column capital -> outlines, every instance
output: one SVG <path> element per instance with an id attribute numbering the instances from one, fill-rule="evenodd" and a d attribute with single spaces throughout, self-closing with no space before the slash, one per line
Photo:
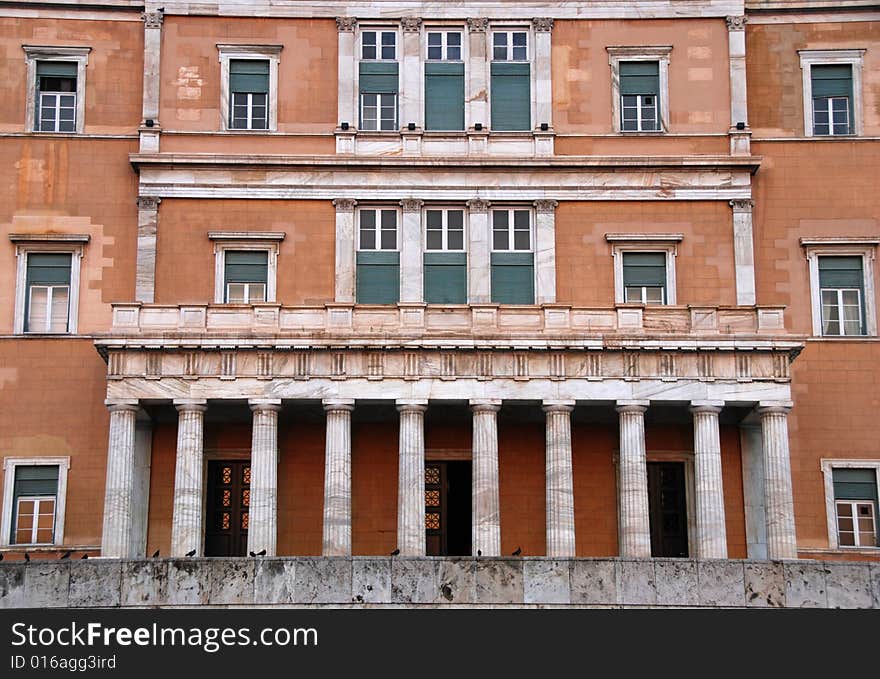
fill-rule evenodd
<path id="1" fill-rule="evenodd" d="M 406 199 L 402 199 L 399 203 L 401 206 L 404 213 L 415 213 L 419 212 L 424 204 L 424 200 L 412 198 L 408 198 Z"/>
<path id="2" fill-rule="evenodd" d="M 691 413 L 708 413 L 717 414 L 721 412 L 724 406 L 724 401 L 700 400 L 691 401 L 689 408 Z"/>
<path id="3" fill-rule="evenodd" d="M 157 210 L 159 205 L 161 202 L 161 198 L 154 196 L 139 196 L 137 199 L 137 206 L 139 210 Z"/>
<path id="4" fill-rule="evenodd" d="M 207 409 L 207 400 L 203 399 L 174 399 L 173 404 L 179 412 L 199 412 L 204 413 Z"/>
<path id="5" fill-rule="evenodd" d="M 468 200 L 466 204 L 470 212 L 475 213 L 482 213 L 487 212 L 491 204 L 488 200 L 477 198 L 475 199 Z"/>
<path id="6" fill-rule="evenodd" d="M 732 32 L 735 31 L 744 31 L 747 20 L 747 16 L 726 16 L 726 22 L 728 31 Z"/>
<path id="7" fill-rule="evenodd" d="M 647 400 L 617 400 L 615 409 L 619 413 L 645 413 L 651 402 Z"/>
<path id="8" fill-rule="evenodd" d="M 533 18 L 532 21 L 535 32 L 549 32 L 552 30 L 554 23 L 554 18 Z"/>
<path id="9" fill-rule="evenodd" d="M 322 404 L 325 412 L 340 412 L 345 411 L 350 412 L 354 410 L 355 403 L 355 399 L 323 399 Z"/>
<path id="10" fill-rule="evenodd" d="M 543 213 L 547 214 L 551 214 L 555 213 L 555 210 L 558 205 L 558 201 L 547 199 L 541 199 L 533 202 L 533 204 L 539 214 Z"/>
<path id="11" fill-rule="evenodd" d="M 787 415 L 793 408 L 793 401 L 760 401 L 756 408 L 757 413 L 761 416 L 773 414 L 782 414 Z"/>
<path id="12" fill-rule="evenodd" d="M 111 413 L 125 411 L 137 412 L 139 409 L 139 401 L 136 399 L 106 399 L 104 402 L 108 409 Z"/>
<path id="13" fill-rule="evenodd" d="M 141 14 L 141 18 L 145 25 L 145 29 L 161 29 L 164 21 L 164 12 L 161 10 L 158 11 L 150 12 L 145 12 Z"/>
<path id="14" fill-rule="evenodd" d="M 281 399 L 265 398 L 255 398 L 248 400 L 249 407 L 254 413 L 264 411 L 273 411 L 277 412 L 281 410 Z"/>
<path id="15" fill-rule="evenodd" d="M 544 400 L 542 403 L 542 409 L 545 413 L 556 412 L 560 412 L 571 413 L 574 409 L 576 401 L 572 400 Z"/>
<path id="16" fill-rule="evenodd" d="M 332 201 L 333 206 L 336 208 L 337 212 L 353 212 L 357 204 L 357 200 L 350 198 L 339 198 Z"/>
<path id="17" fill-rule="evenodd" d="M 338 32 L 355 32 L 357 27 L 357 19 L 354 17 L 336 17 L 337 28 Z"/>
<path id="18" fill-rule="evenodd" d="M 499 399 L 473 399 L 468 402 L 473 413 L 482 412 L 497 412 L 501 409 L 502 401 Z"/>
<path id="19" fill-rule="evenodd" d="M 469 32 L 476 33 L 486 33 L 488 26 L 488 18 L 480 17 L 468 18 L 466 20 Z"/>
<path id="20" fill-rule="evenodd" d="M 428 401 L 419 399 L 399 399 L 395 401 L 398 412 L 425 412 L 427 409 Z"/>
<path id="21" fill-rule="evenodd" d="M 729 204 L 732 208 L 734 213 L 747 213 L 751 214 L 755 203 L 750 199 L 739 199 L 737 200 L 730 200 Z"/>
<path id="22" fill-rule="evenodd" d="M 401 17 L 401 24 L 404 33 L 416 33 L 420 32 L 422 24 L 422 18 L 418 17 Z"/>

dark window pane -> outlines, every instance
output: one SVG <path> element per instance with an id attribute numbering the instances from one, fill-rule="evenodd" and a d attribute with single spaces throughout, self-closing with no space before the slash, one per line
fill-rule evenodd
<path id="1" fill-rule="evenodd" d="M 450 230 L 461 230 L 463 227 L 463 211 L 459 210 L 449 210 L 447 214 L 447 222 Z"/>
<path id="2" fill-rule="evenodd" d="M 427 210 L 426 217 L 427 229 L 442 229 L 442 210 Z"/>

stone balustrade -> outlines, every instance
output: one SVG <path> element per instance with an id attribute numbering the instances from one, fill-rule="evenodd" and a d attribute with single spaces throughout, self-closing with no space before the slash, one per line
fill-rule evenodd
<path id="1" fill-rule="evenodd" d="M 101 607 L 186 607 L 195 605 L 253 607 L 283 606 L 304 607 L 416 607 L 469 606 L 692 607 L 880 608 L 880 562 L 761 561 L 664 559 L 506 558 L 303 557 L 299 558 L 247 558 L 56 561 L 37 561 L 0 564 L 0 608 Z"/>
<path id="2" fill-rule="evenodd" d="M 283 306 L 279 304 L 232 305 L 170 305 L 123 303 L 113 304 L 112 333 L 118 335 L 161 333 L 235 333 L 349 336 L 391 335 L 408 336 L 512 336 L 530 334 L 565 336 L 591 334 L 703 336 L 786 335 L 783 306 L 650 306 L 625 304 L 606 308 L 591 308 L 562 305 L 508 306 L 493 304 L 452 305 L 427 305 L 419 303 L 403 303 L 396 305 L 371 305 L 329 304 L 318 306 Z"/>

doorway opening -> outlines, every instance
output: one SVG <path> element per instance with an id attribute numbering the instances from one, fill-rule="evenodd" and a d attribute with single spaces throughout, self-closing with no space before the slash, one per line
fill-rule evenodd
<path id="1" fill-rule="evenodd" d="M 472 470 L 470 461 L 425 461 L 425 508 L 426 554 L 430 556 L 471 556 L 471 499 L 472 495 L 471 480 Z"/>
<path id="2" fill-rule="evenodd" d="M 689 557 L 685 466 L 684 462 L 647 462 L 650 527 L 651 533 L 651 552 L 653 557 Z"/>
<path id="3" fill-rule="evenodd" d="M 207 491 L 205 545 L 205 556 L 245 556 L 247 552 L 247 540 L 249 521 L 251 466 L 250 460 L 221 460 L 207 462 Z"/>

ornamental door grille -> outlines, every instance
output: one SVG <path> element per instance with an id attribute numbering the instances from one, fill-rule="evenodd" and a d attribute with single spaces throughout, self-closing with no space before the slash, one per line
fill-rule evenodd
<path id="1" fill-rule="evenodd" d="M 245 556 L 247 552 L 247 539 L 249 520 L 251 465 L 250 460 L 242 461 L 212 461 L 208 462 L 207 506 L 205 552 L 205 556 Z"/>
<path id="2" fill-rule="evenodd" d="M 430 556 L 467 556 L 471 554 L 472 511 L 471 502 L 472 492 L 471 461 L 427 461 L 425 465 L 425 512 L 426 554 Z"/>
<path id="3" fill-rule="evenodd" d="M 684 462 L 649 462 L 647 465 L 652 557 L 688 557 L 688 530 Z"/>

